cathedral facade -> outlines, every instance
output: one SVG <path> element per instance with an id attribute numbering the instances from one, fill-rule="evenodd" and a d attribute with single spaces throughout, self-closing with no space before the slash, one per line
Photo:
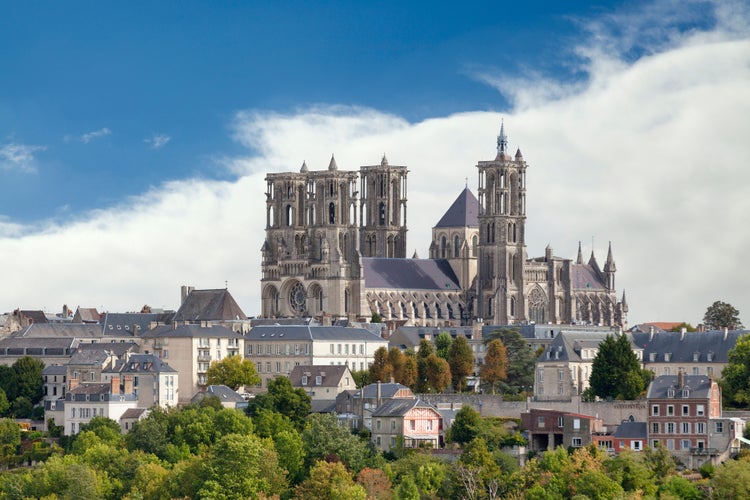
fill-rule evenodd
<path id="1" fill-rule="evenodd" d="M 466 187 L 433 228 L 429 259 L 406 258 L 408 167 L 391 165 L 384 156 L 379 164 L 360 167 L 359 171 L 340 171 L 333 156 L 326 171 L 310 171 L 304 162 L 299 172 L 273 173 L 266 176 L 266 238 L 262 248 L 262 316 L 267 317 L 321 317 L 367 320 L 374 313 L 401 324 L 425 326 L 469 325 L 478 322 L 501 325 L 530 323 L 626 325 L 627 306 L 624 293 L 619 301 L 615 289 L 616 268 L 610 245 L 604 267 L 600 268 L 593 253 L 585 264 L 580 250 L 575 261 L 555 256 L 548 245 L 543 257 L 527 258 L 525 240 L 526 204 L 526 164 L 519 149 L 513 157 L 507 151 L 507 138 L 502 126 L 494 160 L 478 162 L 478 198 Z"/>

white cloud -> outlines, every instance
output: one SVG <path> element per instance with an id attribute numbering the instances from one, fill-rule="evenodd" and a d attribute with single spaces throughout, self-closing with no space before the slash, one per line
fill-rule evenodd
<path id="1" fill-rule="evenodd" d="M 0 144 L 0 169 L 7 170 L 13 170 L 26 173 L 31 173 L 36 172 L 35 152 L 42 151 L 46 150 L 46 146 L 40 146 L 15 143 Z"/>
<path id="2" fill-rule="evenodd" d="M 105 126 L 104 128 L 94 131 L 83 134 L 80 138 L 80 141 L 85 144 L 87 144 L 92 140 L 102 137 L 106 136 L 111 135 L 111 130 Z"/>
<path id="3" fill-rule="evenodd" d="M 163 134 L 153 134 L 152 137 L 144 139 L 144 143 L 149 144 L 150 149 L 160 149 L 166 145 L 171 139 L 171 137 L 167 135 Z"/>
<path id="4" fill-rule="evenodd" d="M 611 240 L 618 269 L 617 289 L 627 289 L 631 323 L 654 320 L 699 322 L 706 307 L 715 300 L 728 301 L 740 310 L 745 323 L 750 324 L 750 297 L 742 265 L 750 240 L 746 226 L 750 205 L 746 186 L 750 185 L 750 121 L 750 35 L 738 36 L 739 20 L 718 10 L 715 30 L 661 38 L 653 52 L 630 64 L 590 45 L 589 81 L 571 88 L 553 81 L 520 81 L 516 110 L 503 114 L 512 149 L 520 147 L 528 163 L 527 246 L 529 257 L 542 255 L 548 242 L 559 256 L 574 258 L 579 239 L 588 255 L 592 237 L 599 262 L 605 258 L 607 242 Z M 493 158 L 501 114 L 486 112 L 463 113 L 411 124 L 402 118 L 370 109 L 322 106 L 284 115 L 251 111 L 239 112 L 232 126 L 233 138 L 253 151 L 248 156 L 221 160 L 241 177 L 235 182 L 186 181 L 169 183 L 127 203 L 62 225 L 52 225 L 21 236 L 11 230 L 0 238 L 0 255 L 5 281 L 20 285 L 0 291 L 0 307 L 104 306 L 108 310 L 136 310 L 146 303 L 155 307 L 178 307 L 180 284 L 220 288 L 225 282 L 247 314 L 259 311 L 260 252 L 265 224 L 265 173 L 277 171 L 298 171 L 304 159 L 311 170 L 325 169 L 333 152 L 341 170 L 378 163 L 384 152 L 392 164 L 408 165 L 408 252 L 427 256 L 431 229 L 467 182 L 476 191 L 476 161 Z M 28 276 L 44 277 L 44 287 Z"/>

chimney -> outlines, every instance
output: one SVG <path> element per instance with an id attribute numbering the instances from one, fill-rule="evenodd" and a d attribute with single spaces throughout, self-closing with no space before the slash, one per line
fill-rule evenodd
<path id="1" fill-rule="evenodd" d="M 649 329 L 649 341 L 651 341 L 653 340 L 654 332 L 655 331 L 653 326 L 650 326 Z"/>
<path id="2" fill-rule="evenodd" d="M 723 332 L 723 340 L 726 341 L 728 336 L 728 328 L 726 327 L 724 327 Z"/>
<path id="3" fill-rule="evenodd" d="M 69 383 L 69 390 L 72 390 L 78 387 L 79 383 L 79 378 L 77 377 L 71 377 Z"/>
<path id="4" fill-rule="evenodd" d="M 118 375 L 113 375 L 111 381 L 110 380 L 111 386 L 111 394 L 120 394 L 120 376 Z"/>
<path id="5" fill-rule="evenodd" d="M 377 406 L 380 406 L 381 402 L 382 393 L 381 392 L 381 382 L 382 381 L 378 380 L 377 385 L 376 402 Z"/>
<path id="6" fill-rule="evenodd" d="M 678 390 L 682 390 L 684 386 L 684 373 L 682 369 L 681 368 L 678 372 L 678 380 L 677 384 L 678 386 Z"/>
<path id="7" fill-rule="evenodd" d="M 188 295 L 194 290 L 193 286 L 182 285 L 184 286 L 181 286 L 181 300 L 180 304 L 183 304 Z"/>
<path id="8" fill-rule="evenodd" d="M 125 375 L 124 378 L 124 394 L 133 394 L 133 376 L 131 375 Z"/>

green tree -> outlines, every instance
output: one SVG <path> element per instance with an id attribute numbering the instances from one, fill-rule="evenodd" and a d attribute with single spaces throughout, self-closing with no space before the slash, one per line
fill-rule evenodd
<path id="1" fill-rule="evenodd" d="M 12 402 L 16 397 L 18 388 L 16 372 L 12 366 L 0 365 L 0 389 L 2 389 L 6 396 L 8 401 Z"/>
<path id="2" fill-rule="evenodd" d="M 739 311 L 730 304 L 720 301 L 716 301 L 708 307 L 704 315 L 703 322 L 707 329 L 720 329 L 724 328 L 735 329 L 741 329 L 743 326 L 739 317 Z"/>
<path id="3" fill-rule="evenodd" d="M 644 451 L 644 460 L 648 467 L 654 474 L 657 484 L 661 484 L 676 471 L 676 466 L 675 460 L 669 450 L 662 446 L 659 445 L 654 448 L 650 447 L 646 447 Z"/>
<path id="4" fill-rule="evenodd" d="M 728 351 L 728 363 L 723 369 L 720 383 L 722 388 L 724 404 L 728 406 L 746 408 L 750 405 L 750 335 L 742 335 L 737 341 L 734 347 Z"/>
<path id="5" fill-rule="evenodd" d="M 25 397 L 29 399 L 32 405 L 37 403 L 43 398 L 43 379 L 42 372 L 44 368 L 44 363 L 40 360 L 28 356 L 24 356 L 13 363 L 12 367 L 16 376 L 15 380 L 16 388 L 15 397 Z"/>
<path id="6" fill-rule="evenodd" d="M 740 460 L 729 460 L 718 466 L 710 482 L 713 494 L 711 498 L 734 499 L 750 498 L 750 461 L 742 459 Z"/>
<path id="7" fill-rule="evenodd" d="M 436 354 L 447 361 L 449 360 L 449 351 L 454 339 L 452 337 L 448 332 L 440 332 L 435 339 L 435 346 Z"/>
<path id="8" fill-rule="evenodd" d="M 483 382 L 490 383 L 491 393 L 495 395 L 495 384 L 505 380 L 507 376 L 506 369 L 508 362 L 506 349 L 501 340 L 491 340 L 487 346 L 487 351 L 483 363 L 480 367 L 479 374 Z"/>
<path id="9" fill-rule="evenodd" d="M 668 331 L 673 332 L 681 332 L 683 328 L 688 332 L 696 332 L 697 330 L 696 328 L 691 325 L 692 324 L 685 322 L 680 323 L 680 324 L 673 327 Z"/>
<path id="10" fill-rule="evenodd" d="M 18 396 L 11 404 L 10 414 L 15 418 L 30 418 L 33 412 L 34 407 L 31 401 L 27 397 L 23 396 Z"/>
<path id="11" fill-rule="evenodd" d="M 400 376 L 399 383 L 414 389 L 417 379 L 418 371 L 416 355 L 413 350 L 409 350 L 404 355 L 404 361 Z"/>
<path id="12" fill-rule="evenodd" d="M 462 444 L 468 443 L 475 439 L 479 432 L 481 417 L 479 413 L 470 406 L 463 406 L 457 413 L 454 421 L 450 428 L 449 434 L 451 442 Z"/>
<path id="13" fill-rule="evenodd" d="M 361 388 L 371 383 L 372 379 L 371 379 L 369 370 L 365 369 L 365 370 L 352 371 L 352 376 L 355 384 L 357 388 Z"/>
<path id="14" fill-rule="evenodd" d="M 8 418 L 0 419 L 0 448 L 2 452 L 2 456 L 7 456 L 14 455 L 18 447 L 21 443 L 21 430 L 18 424 L 13 420 Z"/>
<path id="15" fill-rule="evenodd" d="M 304 468 L 305 454 L 304 443 L 300 434 L 293 428 L 275 433 L 273 439 L 278 456 L 279 465 L 287 471 L 288 477 L 291 484 L 297 484 L 302 480 L 305 471 Z"/>
<path id="16" fill-rule="evenodd" d="M 206 372 L 208 384 L 215 385 L 224 385 L 229 387 L 236 391 L 242 386 L 249 386 L 256 385 L 261 381 L 256 371 L 255 364 L 249 359 L 242 359 L 241 356 L 228 356 L 219 361 L 213 361 Z"/>
<path id="17" fill-rule="evenodd" d="M 372 316 L 371 317 L 371 323 L 382 323 L 382 317 L 379 312 L 373 312 Z"/>
<path id="18" fill-rule="evenodd" d="M 448 360 L 454 389 L 459 392 L 463 392 L 466 388 L 466 378 L 473 373 L 474 359 L 472 351 L 465 336 L 459 335 L 452 343 L 449 349 Z"/>
<path id="19" fill-rule="evenodd" d="M 427 363 L 426 364 L 427 358 L 435 352 L 433 347 L 429 340 L 423 339 L 420 342 L 416 355 L 417 369 L 417 379 L 414 388 L 416 392 L 427 392 L 428 388 Z"/>
<path id="20" fill-rule="evenodd" d="M 10 404 L 6 395 L 5 391 L 1 388 L 0 389 L 0 415 L 6 415 L 10 408 Z"/>
<path id="21" fill-rule="evenodd" d="M 339 424 L 334 414 L 312 414 L 308 417 L 306 427 L 302 433 L 302 439 L 305 445 L 306 462 L 309 467 L 319 460 L 327 459 L 331 457 L 337 457 L 348 467 L 355 472 L 359 472 L 362 468 L 373 465 L 373 456 L 368 444 Z"/>
<path id="22" fill-rule="evenodd" d="M 283 376 L 277 377 L 269 382 L 267 393 L 260 394 L 250 400 L 247 411 L 250 416 L 255 417 L 259 411 L 264 409 L 274 411 L 288 417 L 298 430 L 304 429 L 305 419 L 310 412 L 311 406 L 311 399 L 302 388 L 293 388 L 289 379 Z"/>
<path id="23" fill-rule="evenodd" d="M 650 373 L 640 368 L 640 364 L 631 346 L 630 340 L 623 334 L 616 336 L 609 335 L 599 344 L 599 348 L 592 364 L 592 370 L 589 381 L 592 394 L 604 398 L 611 398 L 633 400 L 645 389 L 647 381 L 650 377 Z"/>
<path id="24" fill-rule="evenodd" d="M 658 498 L 670 498 L 669 495 L 676 499 L 685 500 L 702 500 L 704 496 L 697 486 L 692 482 L 684 477 L 676 476 L 671 476 L 658 490 Z M 734 498 L 740 498 L 747 497 L 748 491 L 746 490 L 745 494 Z M 733 498 L 730 496 L 718 496 L 714 498 Z"/>
<path id="25" fill-rule="evenodd" d="M 309 478 L 296 487 L 294 498 L 302 500 L 313 499 L 348 500 L 366 500 L 367 496 L 365 489 L 360 485 L 354 482 L 350 473 L 341 462 L 332 462 L 318 461 L 311 469 Z"/>
<path id="26" fill-rule="evenodd" d="M 488 344 L 494 340 L 500 340 L 506 348 L 506 354 L 508 362 L 506 369 L 506 380 L 499 382 L 502 392 L 507 393 L 516 394 L 526 390 L 530 390 L 533 386 L 534 378 L 534 369 L 535 361 L 538 356 L 517 329 L 513 328 L 504 328 L 493 331 L 485 341 Z"/>
<path id="27" fill-rule="evenodd" d="M 128 449 L 132 451 L 137 450 L 141 450 L 148 453 L 152 453 L 162 459 L 166 459 L 167 455 L 167 446 L 170 441 L 168 433 L 169 431 L 169 417 L 166 411 L 159 407 L 153 407 L 147 417 L 134 423 L 133 427 L 125 436 L 125 441 Z"/>
<path id="28" fill-rule="evenodd" d="M 109 418 L 101 416 L 97 416 L 92 418 L 89 422 L 81 426 L 80 432 L 89 431 L 93 432 L 102 442 L 114 447 L 120 447 L 124 445 L 124 438 L 119 424 L 113 420 Z"/>

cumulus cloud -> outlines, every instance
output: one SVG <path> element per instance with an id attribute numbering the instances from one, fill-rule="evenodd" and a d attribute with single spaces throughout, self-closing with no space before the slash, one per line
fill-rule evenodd
<path id="1" fill-rule="evenodd" d="M 163 134 L 153 134 L 151 137 L 144 139 L 144 142 L 149 145 L 150 149 L 160 149 L 165 146 L 171 140 L 170 136 Z"/>
<path id="2" fill-rule="evenodd" d="M 98 138 L 106 136 L 111 135 L 111 130 L 105 126 L 104 128 L 91 132 L 85 133 L 80 137 L 80 141 L 85 144 L 87 144 L 91 141 Z"/>
<path id="3" fill-rule="evenodd" d="M 0 292 L 0 306 L 61 308 L 63 303 L 131 311 L 146 303 L 154 307 L 178 307 L 180 284 L 220 288 L 225 282 L 247 314 L 257 314 L 260 308 L 260 253 L 265 229 L 265 173 L 298 170 L 304 160 L 312 171 L 326 169 L 333 152 L 341 171 L 378 163 L 384 152 L 392 164 L 408 166 L 408 252 L 427 256 L 431 229 L 467 183 L 476 192 L 476 161 L 494 158 L 499 122 L 503 117 L 513 153 L 518 146 L 529 164 L 527 202 L 527 249 L 530 257 L 542 255 L 549 242 L 557 255 L 574 259 L 579 241 L 603 263 L 610 240 L 618 267 L 617 288 L 627 290 L 631 323 L 654 320 L 699 322 L 707 306 L 715 300 L 730 301 L 750 324 L 750 297 L 741 267 L 750 239 L 745 226 L 750 207 L 746 186 L 750 184 L 750 121 L 750 35 L 738 30 L 736 5 L 733 16 L 716 7 L 712 29 L 659 37 L 653 48 L 634 59 L 595 48 L 597 37 L 588 40 L 587 80 L 572 85 L 536 79 L 516 81 L 525 92 L 508 113 L 470 112 L 410 123 L 401 117 L 366 108 L 320 106 L 285 114 L 253 110 L 239 112 L 231 125 L 234 140 L 248 148 L 248 155 L 221 159 L 239 178 L 232 182 L 190 180 L 168 183 L 124 204 L 63 224 L 51 224 L 27 234 L 0 236 L 0 254 L 5 281 L 22 284 Z M 29 282 L 28 276 L 44 276 L 44 286 Z"/>
<path id="4" fill-rule="evenodd" d="M 46 146 L 29 145 L 17 143 L 8 143 L 0 145 L 0 169 L 11 171 L 17 171 L 25 173 L 32 173 L 37 171 L 35 156 L 36 151 L 46 151 Z"/>

